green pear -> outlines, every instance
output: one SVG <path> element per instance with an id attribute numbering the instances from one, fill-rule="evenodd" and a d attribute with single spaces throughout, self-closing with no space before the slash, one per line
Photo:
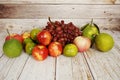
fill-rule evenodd
<path id="1" fill-rule="evenodd" d="M 85 36 L 89 38 L 90 39 L 91 39 L 93 45 L 95 37 L 95 36 L 99 34 L 100 32 L 99 28 L 94 22 L 93 24 L 93 19 L 90 21 L 92 22 L 87 24 L 81 28 L 82 32 L 82 36 Z"/>

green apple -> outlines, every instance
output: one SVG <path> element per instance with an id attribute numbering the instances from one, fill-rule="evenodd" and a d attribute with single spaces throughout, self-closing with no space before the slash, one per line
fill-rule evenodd
<path id="1" fill-rule="evenodd" d="M 36 40 L 37 38 L 36 39 L 37 34 L 41 31 L 39 28 L 35 28 L 31 30 L 33 31 L 30 32 L 30 36 L 32 40 Z"/>

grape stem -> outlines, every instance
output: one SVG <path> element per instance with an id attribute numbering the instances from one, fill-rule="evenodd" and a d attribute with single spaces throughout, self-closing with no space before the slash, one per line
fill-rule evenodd
<path id="1" fill-rule="evenodd" d="M 52 22 L 50 17 L 48 17 L 49 22 L 54 26 L 56 27 L 54 23 Z"/>
<path id="2" fill-rule="evenodd" d="M 50 18 L 49 16 L 48 19 L 50 22 L 51 24 L 52 22 Z"/>

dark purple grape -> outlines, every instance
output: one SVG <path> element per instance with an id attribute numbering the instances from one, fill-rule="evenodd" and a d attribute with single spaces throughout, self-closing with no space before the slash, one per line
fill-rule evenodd
<path id="1" fill-rule="evenodd" d="M 55 21 L 55 24 L 56 26 L 60 26 L 61 24 L 59 21 Z"/>
<path id="2" fill-rule="evenodd" d="M 64 32 L 61 30 L 57 32 L 59 35 L 60 35 Z"/>
<path id="3" fill-rule="evenodd" d="M 57 41 L 57 37 L 54 37 L 53 40 L 54 42 Z"/>
<path id="4" fill-rule="evenodd" d="M 56 26 L 56 31 L 58 31 L 62 30 L 62 29 L 59 25 L 57 28 Z"/>
<path id="5" fill-rule="evenodd" d="M 64 24 L 64 20 L 61 20 L 61 24 Z"/>
<path id="6" fill-rule="evenodd" d="M 72 43 L 75 38 L 76 37 L 82 34 L 82 33 L 79 28 L 75 26 L 72 22 L 70 22 L 66 24 L 65 24 L 63 20 L 60 21 L 62 22 L 57 21 L 50 23 L 52 22 L 47 22 L 47 27 L 46 25 L 45 30 L 48 30 L 51 34 L 53 38 L 52 41 L 56 41 L 60 42 L 63 46 L 68 43 Z"/>

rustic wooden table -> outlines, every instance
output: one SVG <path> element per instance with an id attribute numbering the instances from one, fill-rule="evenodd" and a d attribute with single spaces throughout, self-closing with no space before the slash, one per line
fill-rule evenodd
<path id="1" fill-rule="evenodd" d="M 120 0 L 75 0 L 77 1 L 71 0 L 19 0 L 0 0 L 0 80 L 120 80 Z M 35 60 L 30 56 L 23 52 L 21 56 L 17 58 L 11 59 L 7 57 L 3 54 L 2 45 L 3 47 L 4 40 L 7 34 L 6 31 L 7 27 L 9 29 L 11 33 L 21 33 L 27 30 L 29 31 L 30 30 L 35 27 L 44 27 L 47 23 L 47 19 L 49 15 L 51 17 L 53 21 L 58 20 L 58 21 L 63 20 L 67 23 L 68 22 L 73 22 L 76 26 L 80 27 L 87 23 L 88 22 L 90 22 L 91 18 L 93 18 L 95 23 L 100 27 L 101 32 L 106 32 L 112 35 L 115 41 L 115 44 L 113 48 L 108 52 L 103 53 L 103 52 L 98 51 L 94 48 L 89 49 L 88 51 L 83 53 L 79 53 L 77 56 L 70 58 L 71 57 L 66 57 L 62 55 L 56 58 L 51 57 L 49 56 L 45 61 L 41 61 L 41 62 Z"/>

